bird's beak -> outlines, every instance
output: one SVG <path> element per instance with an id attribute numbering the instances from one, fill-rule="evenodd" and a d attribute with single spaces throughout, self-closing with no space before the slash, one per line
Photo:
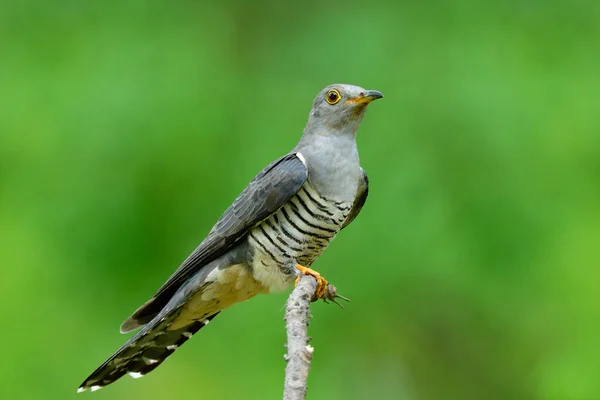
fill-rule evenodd
<path id="1" fill-rule="evenodd" d="M 384 97 L 382 93 L 378 91 L 374 90 L 369 90 L 364 93 L 362 93 L 358 97 L 347 100 L 345 103 L 353 103 L 359 105 L 366 105 L 373 101 Z"/>

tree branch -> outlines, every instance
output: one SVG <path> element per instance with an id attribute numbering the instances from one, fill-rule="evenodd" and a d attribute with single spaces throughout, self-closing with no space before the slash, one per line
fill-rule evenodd
<path id="1" fill-rule="evenodd" d="M 337 294 L 337 288 L 327 282 L 324 292 L 317 297 L 316 292 L 318 285 L 315 276 L 301 274 L 297 285 L 288 298 L 286 305 L 285 317 L 287 336 L 287 348 L 288 352 L 285 356 L 287 363 L 285 372 L 284 391 L 283 400 L 304 400 L 306 396 L 308 374 L 314 349 L 308 343 L 309 339 L 307 334 L 308 320 L 311 316 L 309 306 L 311 302 L 321 299 L 326 303 L 330 301 L 344 308 L 336 299 L 340 299 L 349 302 L 348 298 Z"/>
<path id="2" fill-rule="evenodd" d="M 286 303 L 285 319 L 286 323 L 287 339 L 287 349 L 284 388 L 283 400 L 304 400 L 306 396 L 307 380 L 312 358 L 313 350 L 312 346 L 308 345 L 309 340 L 307 335 L 308 319 L 310 315 L 309 305 L 315 293 L 317 286 L 317 281 L 313 276 L 307 275 L 301 275 L 298 284 L 289 297 Z"/>

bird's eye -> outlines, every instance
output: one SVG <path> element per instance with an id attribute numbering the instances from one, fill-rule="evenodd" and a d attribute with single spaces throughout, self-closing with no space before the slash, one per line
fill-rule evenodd
<path id="1" fill-rule="evenodd" d="M 341 96 L 338 90 L 332 89 L 333 90 L 329 90 L 326 95 L 326 100 L 329 104 L 333 105 L 339 102 L 341 98 Z"/>

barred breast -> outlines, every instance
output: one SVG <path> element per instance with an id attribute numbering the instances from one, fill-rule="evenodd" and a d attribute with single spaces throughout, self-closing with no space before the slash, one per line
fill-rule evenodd
<path id="1" fill-rule="evenodd" d="M 290 272 L 296 263 L 307 267 L 311 265 L 324 250 L 341 228 L 351 209 L 352 202 L 339 202 L 320 196 L 311 184 L 307 181 L 297 194 L 273 215 L 253 228 L 250 232 L 248 238 L 252 254 L 250 263 L 253 268 L 254 277 L 271 291 L 280 291 L 288 287 L 290 282 L 294 277 Z"/>

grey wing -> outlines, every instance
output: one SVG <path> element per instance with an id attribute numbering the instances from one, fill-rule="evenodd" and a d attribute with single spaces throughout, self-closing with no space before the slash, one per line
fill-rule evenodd
<path id="1" fill-rule="evenodd" d="M 356 196 L 354 200 L 352 208 L 343 225 L 342 224 L 342 229 L 344 228 L 352 222 L 360 212 L 366 201 L 368 194 L 368 183 L 369 185 L 368 177 L 365 171 L 361 167 L 361 175 L 359 179 L 359 182 Z"/>
<path id="2" fill-rule="evenodd" d="M 267 218 L 285 204 L 304 184 L 307 178 L 308 171 L 302 160 L 295 153 L 291 153 L 270 164 L 258 174 L 219 219 L 205 239 L 151 298 L 131 315 L 121 326 L 122 333 L 131 331 L 147 323 L 155 317 L 184 283 L 198 272 L 201 268 L 221 255 L 248 233 L 250 228 Z"/>

